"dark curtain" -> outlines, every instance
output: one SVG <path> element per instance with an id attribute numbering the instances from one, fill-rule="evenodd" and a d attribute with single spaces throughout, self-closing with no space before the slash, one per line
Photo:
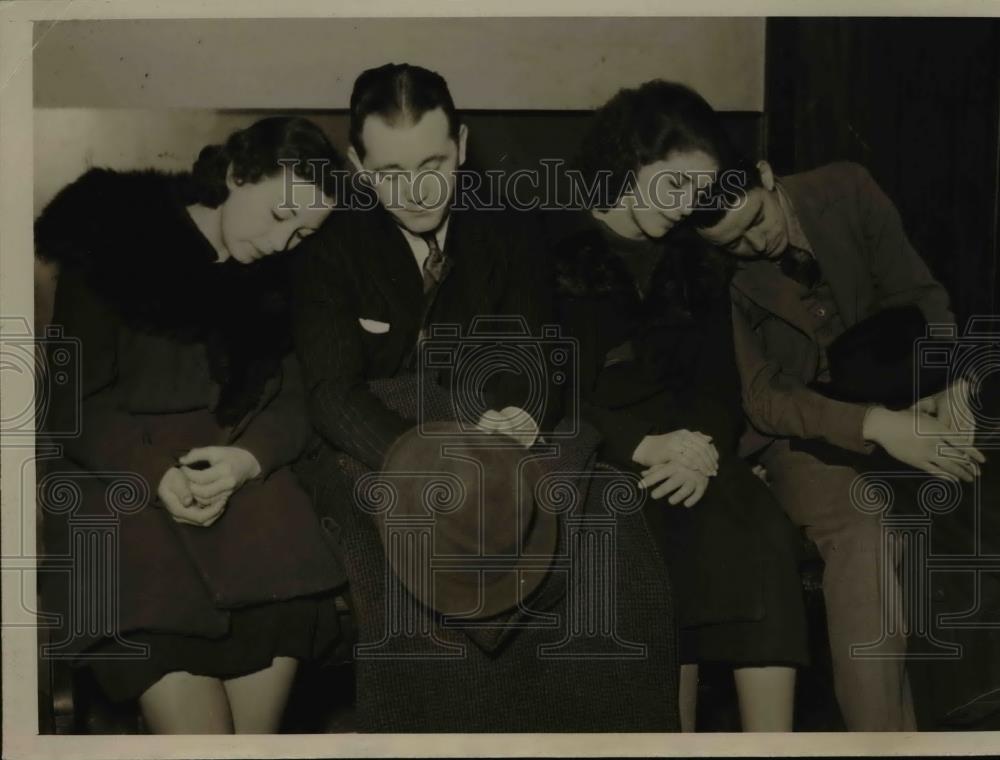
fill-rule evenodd
<path id="1" fill-rule="evenodd" d="M 863 163 L 897 205 L 912 241 L 950 292 L 959 318 L 998 311 L 998 159 L 1000 92 L 1000 21 L 991 19 L 910 19 L 772 19 L 767 24 L 766 99 L 767 153 L 778 174 L 799 171 L 839 159 Z"/>

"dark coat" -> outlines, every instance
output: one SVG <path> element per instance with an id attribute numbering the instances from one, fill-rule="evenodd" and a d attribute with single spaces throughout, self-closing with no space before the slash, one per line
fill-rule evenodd
<path id="1" fill-rule="evenodd" d="M 684 428 L 710 435 L 720 454 L 719 473 L 711 482 L 701 502 L 690 510 L 651 500 L 646 515 L 664 538 L 683 627 L 739 620 L 757 620 L 780 613 L 791 619 L 787 662 L 803 661 L 805 654 L 801 600 L 794 558 L 797 535 L 765 487 L 735 453 L 742 425 L 738 376 L 734 358 L 729 305 L 722 262 L 705 257 L 705 247 L 693 236 L 674 233 L 653 273 L 647 296 L 641 299 L 629 272 L 609 247 L 605 235 L 588 216 L 578 217 L 553 247 L 558 309 L 563 330 L 578 341 L 580 414 L 604 435 L 603 458 L 631 470 L 641 469 L 630 457 L 644 436 Z M 628 339 L 632 346 L 632 360 L 609 362 L 609 355 Z M 679 511 L 689 523 L 685 525 L 672 524 Z M 660 525 L 668 509 L 671 524 Z"/>
<path id="2" fill-rule="evenodd" d="M 186 175 L 92 170 L 61 192 L 36 221 L 36 254 L 60 265 L 52 323 L 65 340 L 77 342 L 67 361 L 51 356 L 73 381 L 56 385 L 44 427 L 63 447 L 64 459 L 51 464 L 40 486 L 42 507 L 55 498 L 60 483 L 78 482 L 83 497 L 73 510 L 45 513 L 48 554 L 61 553 L 75 518 L 98 517 L 113 520 L 120 553 L 120 632 L 142 629 L 213 636 L 227 632 L 227 608 L 294 597 L 336 588 L 344 576 L 324 540 L 310 502 L 287 467 L 304 448 L 308 433 L 297 364 L 290 351 L 281 265 L 215 264 L 215 253 L 183 208 L 190 201 Z M 209 528 L 177 524 L 155 500 L 163 474 L 193 446 L 234 445 L 251 451 L 263 471 L 233 495 L 222 518 Z M 125 482 L 136 490 L 131 509 L 116 508 L 115 489 Z M 85 635 L 74 647 L 82 650 L 94 639 Z M 61 437 L 80 421 L 76 435 Z"/>
<path id="3" fill-rule="evenodd" d="M 302 364 L 312 424 L 328 445 L 350 454 L 373 469 L 379 467 L 392 441 L 415 423 L 386 408 L 368 389 L 368 381 L 393 377 L 416 368 L 412 362 L 421 326 L 433 331 L 435 325 L 455 325 L 467 336 L 474 332 L 477 318 L 493 315 L 521 318 L 536 341 L 542 324 L 554 322 L 543 264 L 545 260 L 539 239 L 522 215 L 468 210 L 452 211 L 443 253 L 453 262 L 426 315 L 421 274 L 405 238 L 388 213 L 380 208 L 367 211 L 337 211 L 304 245 L 293 268 L 295 345 Z M 531 389 L 511 373 L 498 373 L 485 384 L 483 403 L 486 407 L 527 406 Z M 538 413 L 543 427 L 558 418 L 558 405 L 547 405 Z M 383 333 L 364 330 L 359 320 L 377 321 L 388 327 Z"/>
<path id="4" fill-rule="evenodd" d="M 715 271 L 699 262 L 705 250 L 694 238 L 686 237 L 686 244 L 670 247 L 652 275 L 649 295 L 640 299 L 631 277 L 620 260 L 609 250 L 603 233 L 591 222 L 578 216 L 571 231 L 553 246 L 558 311 L 562 328 L 578 342 L 580 412 L 604 434 L 603 458 L 617 465 L 633 469 L 632 454 L 645 435 L 686 427 L 710 434 L 720 452 L 733 452 L 743 424 L 739 404 L 739 380 L 733 356 L 728 304 L 719 294 L 725 271 Z M 704 312 L 695 319 L 681 307 L 678 280 L 696 279 L 705 299 Z M 609 363 L 609 354 L 629 340 L 634 360 Z"/>

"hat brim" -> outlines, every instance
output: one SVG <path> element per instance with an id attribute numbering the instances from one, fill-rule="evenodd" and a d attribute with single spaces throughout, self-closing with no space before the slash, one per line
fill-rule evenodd
<path id="1" fill-rule="evenodd" d="M 470 570 L 438 569 L 431 572 L 430 599 L 418 588 L 412 588 L 398 568 L 393 568 L 409 591 L 426 606 L 442 614 L 469 619 L 480 619 L 494 617 L 524 604 L 541 585 L 549 574 L 557 543 L 559 523 L 557 515 L 539 508 L 535 513 L 532 527 L 525 540 L 521 554 L 509 568 L 482 570 L 476 568 L 476 559 L 470 559 Z"/>
<path id="2" fill-rule="evenodd" d="M 413 558 L 388 552 L 388 560 L 392 570 L 412 596 L 431 609 L 442 614 L 474 619 L 489 618 L 514 608 L 529 598 L 538 588 L 548 575 L 558 541 L 559 520 L 557 515 L 536 505 L 531 512 L 531 522 L 524 536 L 519 556 L 486 556 L 485 564 L 480 556 L 469 556 L 467 566 L 440 568 L 413 567 Z M 411 464 L 405 457 L 414 440 L 422 437 L 419 431 L 412 429 L 396 440 L 386 456 L 383 471 L 411 470 Z M 455 422 L 438 422 L 425 425 L 423 433 L 463 435 Z M 381 531 L 385 531 L 385 515 L 381 513 L 376 517 Z M 510 560 L 497 567 L 494 563 L 498 560 Z M 382 534 L 383 548 L 386 539 Z"/>
<path id="3" fill-rule="evenodd" d="M 511 563 L 505 567 L 484 569 L 478 566 L 478 557 L 469 557 L 468 568 L 430 568 L 430 585 L 415 583 L 414 570 L 417 577 L 425 577 L 421 571 L 393 553 L 389 557 L 389 564 L 405 588 L 423 604 L 438 613 L 472 619 L 479 619 L 493 617 L 521 605 L 537 590 L 549 573 L 557 544 L 559 523 L 558 516 L 546 510 L 536 509 L 519 557 L 511 558 Z"/>

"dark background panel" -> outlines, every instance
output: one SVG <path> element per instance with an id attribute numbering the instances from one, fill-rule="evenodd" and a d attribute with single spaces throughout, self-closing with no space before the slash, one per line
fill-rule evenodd
<path id="1" fill-rule="evenodd" d="M 863 163 L 897 205 L 912 241 L 952 295 L 958 316 L 996 312 L 998 304 L 998 159 L 1000 95 L 1000 21 L 989 19 L 771 19 L 767 27 L 766 90 L 766 153 L 778 173 L 801 171 L 843 158 Z"/>

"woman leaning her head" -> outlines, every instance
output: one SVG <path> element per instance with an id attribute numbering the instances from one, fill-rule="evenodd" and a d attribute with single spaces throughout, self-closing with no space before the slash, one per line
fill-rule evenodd
<path id="1" fill-rule="evenodd" d="M 692 212 L 700 196 L 707 192 L 720 168 L 728 164 L 730 152 L 726 136 L 716 112 L 697 92 L 681 84 L 653 79 L 635 88 L 622 89 L 595 113 L 591 126 L 581 145 L 578 164 L 587 187 L 599 187 L 595 209 L 602 212 L 617 211 L 621 226 L 627 230 L 653 238 L 660 238 Z"/>
<path id="2" fill-rule="evenodd" d="M 314 123 L 302 118 L 272 117 L 258 121 L 249 127 L 233 133 L 224 144 L 203 147 L 191 173 L 190 191 L 193 202 L 189 210 L 202 232 L 224 260 L 231 257 L 242 264 L 295 247 L 300 240 L 315 231 L 330 212 L 336 199 L 338 180 L 343 177 L 344 165 L 324 134 Z"/>
<path id="3" fill-rule="evenodd" d="M 94 486 L 82 491 L 80 510 L 96 514 L 110 504 L 94 475 L 130 478 L 144 501 L 116 524 L 118 567 L 123 578 L 112 631 L 72 620 L 71 590 L 61 578 L 45 587 L 45 606 L 61 613 L 70 632 L 66 648 L 114 701 L 137 700 L 150 733 L 276 732 L 297 667 L 337 641 L 336 623 L 324 615 L 345 575 L 326 543 L 308 495 L 299 486 L 289 466 L 302 453 L 310 433 L 289 326 L 288 253 L 319 227 L 332 211 L 342 162 L 319 127 L 302 118 L 272 116 L 233 133 L 224 143 L 202 149 L 191 173 L 91 169 L 55 197 L 35 223 L 37 256 L 60 265 L 52 318 L 79 347 L 63 370 L 82 381 L 54 391 L 45 426 L 62 431 L 79 422 L 79 435 L 67 440 L 57 468 Z M 54 556 L 68 551 L 66 515 L 45 515 L 45 550 Z M 142 659 L 127 657 L 136 644 L 148 648 Z"/>
<path id="4" fill-rule="evenodd" d="M 698 662 L 725 662 L 733 667 L 740 704 L 755 707 L 740 714 L 745 730 L 786 731 L 792 728 L 795 665 L 808 661 L 794 533 L 770 493 L 736 454 L 743 421 L 739 377 L 735 365 L 726 262 L 686 226 L 676 230 L 710 192 L 718 170 L 729 165 L 727 142 L 717 114 L 701 96 L 683 85 L 657 80 L 621 91 L 597 112 L 581 147 L 581 172 L 596 200 L 583 218 L 586 228 L 565 238 L 555 249 L 559 307 L 566 333 L 578 337 L 580 412 L 604 437 L 599 455 L 610 463 L 637 472 L 648 495 L 643 507 L 647 524 L 670 574 L 679 634 L 680 684 L 677 699 L 682 730 L 695 729 Z"/>

